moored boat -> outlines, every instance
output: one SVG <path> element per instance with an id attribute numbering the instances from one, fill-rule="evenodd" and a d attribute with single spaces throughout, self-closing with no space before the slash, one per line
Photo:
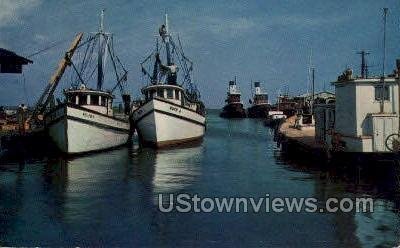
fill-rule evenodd
<path id="1" fill-rule="evenodd" d="M 126 79 L 127 71 L 123 68 L 122 64 L 117 64 L 119 61 L 115 55 L 112 42 L 112 35 L 103 31 L 103 11 L 101 17 L 101 25 L 99 31 L 93 35 L 90 35 L 85 42 L 78 45 L 82 37 L 74 44 L 75 48 L 83 47 L 87 51 L 98 51 L 97 66 L 97 89 L 92 89 L 87 86 L 93 73 L 88 72 L 87 69 L 94 73 L 95 67 L 90 68 L 89 64 L 95 55 L 93 54 L 85 54 L 83 61 L 75 62 L 70 57 L 64 62 L 73 65 L 76 74 L 76 79 L 79 83 L 73 82 L 72 87 L 63 91 L 65 100 L 57 105 L 51 104 L 50 108 L 44 112 L 44 123 L 49 135 L 56 145 L 63 153 L 74 154 L 104 150 L 127 144 L 130 134 L 129 114 L 130 106 L 130 96 L 124 93 L 123 87 L 123 83 Z M 111 57 L 115 75 L 117 76 L 116 83 L 113 89 L 119 88 L 121 90 L 122 98 L 125 104 L 125 111 L 117 117 L 113 109 L 113 90 L 107 90 L 103 89 L 104 74 L 105 68 L 105 54 Z M 117 66 L 122 67 L 122 73 L 117 70 Z M 61 77 L 62 73 L 56 76 Z"/>
<path id="2" fill-rule="evenodd" d="M 60 150 L 65 153 L 72 154 L 96 151 L 116 147 L 127 143 L 130 132 L 128 117 L 124 119 L 115 117 L 113 113 L 112 102 L 114 97 L 111 93 L 104 91 L 89 89 L 83 83 L 79 88 L 66 90 L 65 94 L 67 102 L 59 105 L 45 114 L 45 124 L 50 136 Z"/>
<path id="3" fill-rule="evenodd" d="M 166 15 L 164 25 L 159 29 L 159 33 L 162 39 L 162 45 L 164 49 L 159 48 L 158 39 L 155 51 L 142 62 L 142 73 L 149 78 L 150 83 L 141 90 L 144 100 L 140 106 L 132 113 L 132 118 L 139 137 L 140 142 L 144 145 L 156 147 L 163 147 L 185 143 L 202 139 L 204 135 L 206 122 L 204 105 L 200 99 L 200 94 L 195 85 L 191 80 L 192 63 L 184 54 L 179 38 L 178 39 L 178 47 L 169 33 L 168 20 Z M 182 77 L 178 78 L 178 69 L 175 60 L 181 65 L 183 72 Z M 166 57 L 166 65 L 162 63 L 161 57 L 164 53 Z M 146 64 L 152 60 L 154 60 L 151 67 L 146 68 Z M 149 73 L 150 69 L 153 73 Z"/>
<path id="4" fill-rule="evenodd" d="M 254 93 L 253 100 L 249 100 L 252 105 L 248 109 L 248 117 L 251 118 L 266 118 L 268 115 L 268 111 L 270 110 L 270 106 L 268 102 L 268 94 L 262 91 L 260 84 L 260 82 L 254 82 L 254 87 L 255 89 Z"/>
<path id="5" fill-rule="evenodd" d="M 222 112 L 220 113 L 220 117 L 227 118 L 246 118 L 246 113 L 244 107 L 243 109 L 243 104 L 241 101 L 241 93 L 239 89 L 236 84 L 236 80 L 234 81 L 230 81 L 227 93 L 227 99 L 225 100 L 226 104 L 223 108 Z"/>

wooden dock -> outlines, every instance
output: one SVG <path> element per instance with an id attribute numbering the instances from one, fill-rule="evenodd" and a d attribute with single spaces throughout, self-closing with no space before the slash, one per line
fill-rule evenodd
<path id="1" fill-rule="evenodd" d="M 22 133 L 15 131 L 0 132 L 0 160 L 6 158 L 10 158 L 12 159 L 17 158 L 42 156 L 46 154 L 53 154 L 56 152 L 55 148 L 52 144 L 49 137 L 45 132 L 41 131 L 31 132 L 33 131 Z"/>
<path id="2" fill-rule="evenodd" d="M 315 127 L 307 127 L 300 129 L 294 127 L 296 117 L 294 116 L 289 118 L 283 123 L 281 125 L 278 130 L 277 139 L 278 143 L 282 146 L 282 151 L 292 154 L 304 155 L 305 153 L 309 153 L 313 155 L 313 158 L 320 159 L 326 159 L 328 154 L 326 152 L 324 146 L 316 141 L 315 136 Z"/>

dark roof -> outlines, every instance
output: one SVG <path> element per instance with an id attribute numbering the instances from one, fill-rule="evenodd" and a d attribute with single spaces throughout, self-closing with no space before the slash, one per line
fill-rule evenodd
<path id="1" fill-rule="evenodd" d="M 33 63 L 34 62 L 30 60 L 21 56 L 20 56 L 13 52 L 2 48 L 0 48 L 0 64 L 10 64 L 8 63 L 17 64 L 25 65 L 29 63 Z"/>

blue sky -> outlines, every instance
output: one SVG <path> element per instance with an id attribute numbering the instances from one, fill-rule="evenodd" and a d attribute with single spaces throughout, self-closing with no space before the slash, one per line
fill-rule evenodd
<path id="1" fill-rule="evenodd" d="M 143 85 L 139 63 L 147 56 L 154 46 L 154 39 L 166 11 L 169 16 L 171 33 L 180 35 L 187 56 L 194 61 L 194 79 L 201 91 L 203 100 L 207 107 L 218 108 L 224 104 L 227 82 L 236 76 L 243 95 L 243 101 L 247 103 L 250 93 L 250 81 L 258 80 L 273 98 L 287 86 L 290 94 L 299 94 L 307 91 L 307 72 L 310 52 L 312 48 L 312 62 L 316 70 L 316 88 L 332 90 L 330 84 L 347 66 L 351 66 L 358 75 L 360 60 L 356 52 L 361 49 L 367 49 L 372 53 L 368 58 L 372 73 L 380 73 L 382 54 L 382 7 L 389 7 L 387 43 L 387 73 L 394 69 L 394 59 L 400 56 L 400 14 L 400 1 L 370 0 L 351 1 L 285 0 L 241 1 L 179 1 L 175 0 L 141 1 L 116 0 L 112 1 L 72 1 L 28 0 L 24 1 L 0 0 L 0 47 L 11 49 L 22 55 L 29 55 L 55 42 L 66 41 L 53 49 L 32 58 L 35 64 L 25 67 L 24 75 L 0 74 L 0 105 L 11 105 L 23 102 L 34 103 L 57 66 L 58 62 L 76 33 L 96 31 L 98 24 L 98 16 L 101 9 L 106 8 L 105 27 L 115 35 L 115 49 L 128 70 L 129 90 L 135 97 L 139 96 L 140 89 Z M 61 88 L 69 86 L 69 80 L 63 80 Z M 26 86 L 24 91 L 24 77 Z"/>

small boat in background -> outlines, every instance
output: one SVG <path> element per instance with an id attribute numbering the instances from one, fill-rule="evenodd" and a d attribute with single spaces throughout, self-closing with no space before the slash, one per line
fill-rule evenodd
<path id="1" fill-rule="evenodd" d="M 252 106 L 248 108 L 248 117 L 251 118 L 266 118 L 268 115 L 268 111 L 270 110 L 270 106 L 268 102 L 268 94 L 262 91 L 261 87 L 260 86 L 260 82 L 254 82 L 255 91 L 254 92 L 253 100 L 249 100 L 249 101 L 252 105 Z"/>
<path id="2" fill-rule="evenodd" d="M 273 106 L 273 109 L 280 111 L 282 111 L 286 116 L 290 117 L 296 115 L 299 107 L 297 102 L 292 98 L 294 97 L 289 97 L 289 94 L 287 93 L 278 96 L 277 102 L 275 106 Z"/>
<path id="3" fill-rule="evenodd" d="M 284 113 L 283 111 L 269 111 L 268 114 L 267 118 L 264 123 L 266 126 L 271 127 L 276 127 L 280 125 L 287 117 Z"/>
<path id="4" fill-rule="evenodd" d="M 224 101 L 227 103 L 223 108 L 222 112 L 220 113 L 220 117 L 227 118 L 246 118 L 246 114 L 245 110 L 241 101 L 241 94 L 236 84 L 236 78 L 235 81 L 230 81 L 227 93 L 227 99 Z"/>

